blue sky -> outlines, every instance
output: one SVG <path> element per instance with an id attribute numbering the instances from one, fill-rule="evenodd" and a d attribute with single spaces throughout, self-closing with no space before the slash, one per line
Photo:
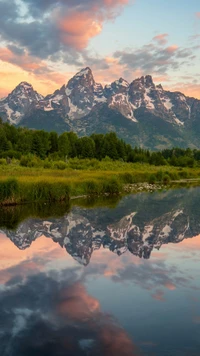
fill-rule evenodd
<path id="1" fill-rule="evenodd" d="M 21 81 L 25 80 L 33 84 L 34 88 L 43 94 L 51 92 L 67 82 L 70 77 L 83 67 L 90 66 L 93 71 L 95 79 L 104 84 L 123 77 L 130 82 L 137 77 L 148 74 L 152 75 L 156 83 L 161 82 L 165 88 L 172 90 L 179 90 L 188 95 L 200 97 L 200 73 L 199 69 L 200 49 L 200 2 L 196 0 L 104 0 L 40 0 L 10 0 L 9 4 L 4 0 L 0 0 L 0 69 L 1 75 L 0 96 L 6 95 L 10 91 Z"/>

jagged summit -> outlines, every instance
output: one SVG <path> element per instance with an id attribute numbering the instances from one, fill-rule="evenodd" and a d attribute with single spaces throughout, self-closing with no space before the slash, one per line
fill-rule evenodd
<path id="1" fill-rule="evenodd" d="M 33 88 L 32 84 L 29 83 L 25 81 L 22 81 L 22 83 L 21 81 L 17 87 L 31 88 Z"/>
<path id="2" fill-rule="evenodd" d="M 105 132 L 113 129 L 124 139 L 134 145 L 141 145 L 148 148 L 162 148 L 175 146 L 188 147 L 186 146 L 200 147 L 199 137 L 200 131 L 200 100 L 187 97 L 183 93 L 166 91 L 161 84 L 156 86 L 151 75 L 147 75 L 135 79 L 130 83 L 121 77 L 104 87 L 95 81 L 91 68 L 87 67 L 82 69 L 71 78 L 67 83 L 45 98 L 34 90 L 31 84 L 22 81 L 5 99 L 0 100 L 0 115 L 4 120 L 16 125 L 21 125 L 36 128 L 61 131 L 72 130 L 81 135 L 89 135 L 95 132 Z M 46 125 L 42 124 L 45 117 Z M 152 133 L 154 138 L 150 138 Z"/>

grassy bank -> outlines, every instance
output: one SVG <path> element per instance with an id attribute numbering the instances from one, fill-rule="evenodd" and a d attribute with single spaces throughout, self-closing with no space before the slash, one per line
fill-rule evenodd
<path id="1" fill-rule="evenodd" d="M 0 205 L 12 205 L 23 203 L 49 201 L 49 202 L 60 201 L 69 201 L 72 196 L 89 195 L 99 195 L 104 193 L 111 194 L 118 194 L 123 191 L 124 184 L 132 184 L 140 182 L 147 182 L 152 184 L 159 182 L 166 184 L 171 181 L 176 180 L 196 178 L 200 178 L 200 168 L 180 168 L 169 166 L 154 166 L 146 164 L 138 164 L 108 161 L 100 162 L 96 160 L 79 160 L 75 159 L 68 163 L 64 169 L 46 169 L 39 167 L 31 167 L 33 168 L 22 167 L 18 164 L 4 165 L 0 165 Z"/>

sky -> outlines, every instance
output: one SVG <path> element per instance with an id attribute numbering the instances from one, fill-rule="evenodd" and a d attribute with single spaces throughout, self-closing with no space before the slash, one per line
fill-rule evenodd
<path id="1" fill-rule="evenodd" d="M 50 94 L 67 82 L 77 72 L 81 69 L 88 66 L 92 69 L 95 80 L 104 85 L 122 77 L 130 82 L 143 75 L 152 75 L 155 84 L 161 83 L 166 90 L 180 91 L 187 95 L 200 98 L 200 0 L 194 0 L 36 0 L 0 0 L 0 97 L 4 97 L 16 87 L 21 81 L 26 81 L 32 84 L 35 90 L 44 95 Z"/>

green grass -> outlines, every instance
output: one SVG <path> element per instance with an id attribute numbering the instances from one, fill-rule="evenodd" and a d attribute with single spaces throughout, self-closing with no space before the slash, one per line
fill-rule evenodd
<path id="1" fill-rule="evenodd" d="M 52 169 L 40 167 L 22 167 L 17 162 L 10 165 L 0 165 L 0 205 L 8 205 L 32 202 L 52 201 L 69 201 L 71 196 L 92 195 L 100 195 L 103 193 L 114 194 L 118 194 L 123 191 L 123 185 L 144 182 L 154 183 L 159 182 L 167 184 L 173 180 L 177 180 L 195 178 L 200 178 L 200 168 L 180 168 L 169 166 L 158 167 L 146 164 L 136 164 L 110 161 L 84 160 L 73 159 L 68 162 L 65 169 Z"/>

